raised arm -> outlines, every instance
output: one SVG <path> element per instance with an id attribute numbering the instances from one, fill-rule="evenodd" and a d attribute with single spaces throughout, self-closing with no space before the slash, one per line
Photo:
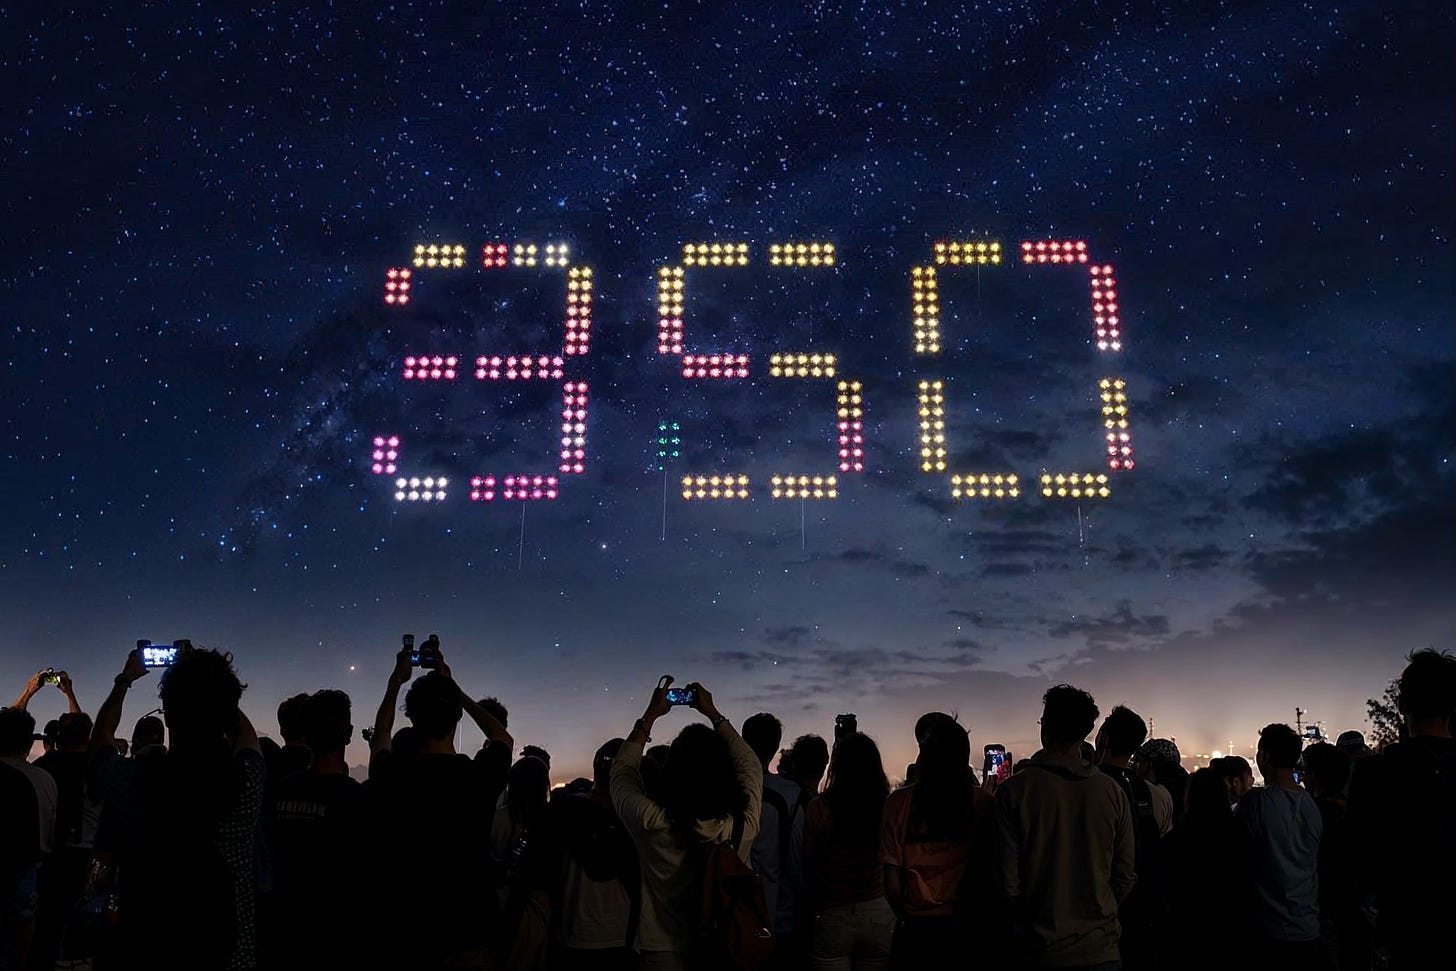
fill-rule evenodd
<path id="1" fill-rule="evenodd" d="M 486 709 L 460 689 L 460 693 L 463 709 L 485 736 L 488 741 L 500 743 L 508 749 L 513 749 L 513 738 L 503 725 Z"/>
<path id="2" fill-rule="evenodd" d="M 135 681 L 148 674 L 148 670 L 142 663 L 137 651 L 133 650 L 128 655 L 122 671 L 115 677 L 113 687 L 97 712 L 90 743 L 92 748 L 115 747 L 115 734 L 120 723 L 125 698 L 129 689 Z"/>
<path id="3" fill-rule="evenodd" d="M 67 697 L 69 713 L 81 713 L 82 709 L 77 700 L 69 674 L 62 670 L 58 675 L 58 689 Z"/>
<path id="4" fill-rule="evenodd" d="M 694 707 L 708 719 L 716 731 L 726 739 L 734 766 L 738 784 L 747 796 L 747 804 L 744 815 L 742 846 L 744 850 L 750 848 L 759 830 L 761 814 L 763 767 L 758 757 L 742 738 L 732 724 L 717 708 L 710 692 L 699 683 L 693 683 L 696 699 Z"/>
<path id="5" fill-rule="evenodd" d="M 373 735 L 370 741 L 371 754 L 390 750 L 399 690 L 408 681 L 413 673 L 408 650 L 401 650 L 396 657 L 396 663 L 389 677 L 385 693 L 378 709 L 374 723 Z"/>
<path id="6" fill-rule="evenodd" d="M 43 669 L 29 679 L 14 703 L 11 707 L 22 709 L 26 709 L 31 698 L 38 693 L 44 682 L 45 677 L 50 673 L 50 669 Z"/>
<path id="7" fill-rule="evenodd" d="M 624 824 L 634 834 L 643 833 L 660 825 L 665 820 L 662 808 L 646 795 L 641 774 L 641 763 L 645 747 L 650 740 L 650 731 L 656 720 L 670 710 L 666 696 L 668 679 L 664 678 L 653 692 L 647 708 L 642 717 L 636 721 L 613 762 L 610 779 L 610 794 L 613 805 Z"/>

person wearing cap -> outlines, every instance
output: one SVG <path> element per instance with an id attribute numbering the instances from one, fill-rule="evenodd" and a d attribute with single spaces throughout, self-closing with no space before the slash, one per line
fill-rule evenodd
<path id="1" fill-rule="evenodd" d="M 1172 824 L 1175 828 L 1182 819 L 1185 809 L 1185 797 L 1188 781 L 1188 773 L 1181 765 L 1181 754 L 1174 740 L 1165 738 L 1154 738 L 1147 741 L 1138 748 L 1135 766 L 1139 777 L 1162 788 L 1170 795 L 1172 806 Z"/>

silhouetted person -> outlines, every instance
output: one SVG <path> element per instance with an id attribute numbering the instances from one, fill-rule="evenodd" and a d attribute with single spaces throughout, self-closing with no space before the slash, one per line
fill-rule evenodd
<path id="1" fill-rule="evenodd" d="M 769 772 L 769 766 L 782 741 L 782 724 L 772 713 L 758 713 L 745 720 L 742 727 L 742 738 L 756 754 L 763 770 L 763 790 L 760 826 L 752 847 L 751 866 L 764 880 L 765 899 L 770 913 L 774 915 L 775 960 L 783 959 L 793 948 L 803 880 L 804 810 L 814 793 L 807 793 L 791 778 L 783 774 Z"/>
<path id="2" fill-rule="evenodd" d="M 364 856 L 369 833 L 363 786 L 349 775 L 345 751 L 354 734 L 350 697 L 342 691 L 327 689 L 309 695 L 298 713 L 298 740 L 311 754 L 309 766 L 282 777 L 272 788 L 265 814 L 267 845 L 271 853 L 278 908 L 276 968 L 280 971 L 350 967 L 359 959 L 356 893 L 376 876 L 366 871 Z"/>
<path id="3" fill-rule="evenodd" d="M 551 765 L 551 755 L 543 748 L 536 745 L 525 745 L 521 751 L 521 757 L 531 757 L 535 758 L 543 764 L 549 772 Z"/>
<path id="4" fill-rule="evenodd" d="M 377 956 L 395 967 L 430 969 L 449 967 L 479 968 L 487 963 L 487 946 L 499 923 L 497 901 L 490 882 L 490 818 L 509 771 L 510 736 L 499 723 L 457 686 L 442 655 L 437 668 L 412 683 L 403 708 L 411 724 L 407 752 L 394 749 L 393 719 L 398 691 L 413 675 L 409 652 L 400 650 L 376 718 L 371 740 L 369 795 L 372 829 L 380 871 L 375 880 L 378 912 L 392 916 L 416 914 L 428 898 L 429 923 L 414 934 L 401 934 L 395 926 L 378 927 Z M 457 753 L 453 742 L 462 713 L 469 713 L 488 740 L 474 759 Z"/>
<path id="5" fill-rule="evenodd" d="M 1250 861 L 1253 889 L 1251 917 L 1256 951 L 1272 966 L 1299 969 L 1317 967 L 1319 927 L 1317 864 L 1322 827 L 1319 811 L 1310 795 L 1294 780 L 1303 742 L 1291 727 L 1282 724 L 1270 724 L 1260 731 L 1256 761 L 1265 785 L 1243 794 L 1235 813 L 1250 836 Z"/>
<path id="6" fill-rule="evenodd" d="M 1164 967 L 1192 971 L 1222 971 L 1230 965 L 1230 956 L 1223 948 L 1210 947 L 1207 932 L 1211 915 L 1217 914 L 1220 927 L 1241 928 L 1246 923 L 1247 899 L 1251 891 L 1248 878 L 1248 843 L 1246 834 L 1235 819 L 1225 778 L 1212 767 L 1195 771 L 1189 778 L 1186 810 L 1183 821 L 1165 838 L 1165 858 L 1167 863 L 1170 931 L 1165 940 Z"/>
<path id="7" fill-rule="evenodd" d="M 1245 793 L 1254 787 L 1254 776 L 1252 767 L 1244 757 L 1232 755 L 1212 760 L 1209 767 L 1223 778 L 1228 788 L 1231 805 L 1236 805 Z"/>
<path id="8" fill-rule="evenodd" d="M 304 730 L 305 718 L 304 711 L 310 696 L 306 693 L 299 693 L 287 698 L 278 705 L 276 713 L 280 736 L 283 742 L 281 746 L 269 739 L 260 739 L 268 771 L 268 780 L 270 785 L 293 773 L 308 768 L 312 756 L 305 740 Z"/>
<path id="9" fill-rule="evenodd" d="M 878 748 L 870 737 L 856 732 L 841 736 L 832 751 L 826 789 L 807 806 L 805 832 L 805 900 L 812 919 L 809 946 L 811 965 L 817 971 L 881 971 L 888 967 L 896 917 L 886 898 L 880 848 L 884 809 L 891 790 Z"/>
<path id="10" fill-rule="evenodd" d="M 159 690 L 171 745 L 166 749 L 153 746 L 137 754 L 132 835 L 120 842 L 131 851 L 119 857 L 119 926 L 125 967 L 176 969 L 252 968 L 256 964 L 254 839 L 263 795 L 265 768 L 256 732 L 238 706 L 244 689 L 232 666 L 230 654 L 188 647 L 161 676 Z M 157 914 L 167 914 L 165 932 L 158 932 Z"/>
<path id="11" fill-rule="evenodd" d="M 1165 789 L 1170 795 L 1173 808 L 1173 827 L 1177 825 L 1182 817 L 1186 803 L 1186 790 L 1188 773 L 1181 765 L 1181 754 L 1172 739 L 1154 738 L 1143 743 L 1132 763 L 1138 776 Z"/>
<path id="12" fill-rule="evenodd" d="M 637 846 L 642 873 L 641 915 L 636 943 L 644 970 L 675 971 L 688 968 L 703 896 L 703 846 L 729 842 L 746 865 L 759 826 L 762 784 L 761 762 L 714 704 L 711 693 L 697 684 L 695 707 L 713 726 L 686 725 L 672 741 L 655 798 L 645 793 L 639 765 L 655 721 L 670 711 L 665 687 L 655 688 L 648 706 L 617 755 L 611 771 L 611 793 L 614 806 Z"/>
<path id="13" fill-rule="evenodd" d="M 986 888 L 985 862 L 991 823 L 991 798 L 978 787 L 969 767 L 970 747 L 966 730 L 957 723 L 941 721 L 933 727 L 920 748 L 915 782 L 892 793 L 885 804 L 881 833 L 880 861 L 883 865 L 886 896 L 901 922 L 894 941 L 892 959 L 897 967 L 922 967 L 939 960 L 942 955 L 968 952 L 974 939 L 969 915 L 974 911 L 975 890 Z M 974 862 L 984 869 L 968 873 Z"/>
<path id="14" fill-rule="evenodd" d="M 1173 811 L 1170 795 L 1159 785 L 1141 778 L 1130 768 L 1132 758 L 1146 739 L 1148 728 L 1141 716 L 1125 706 L 1115 706 L 1104 720 L 1096 738 L 1095 752 L 1100 770 L 1119 785 L 1131 808 L 1134 835 L 1136 883 L 1119 908 L 1120 933 L 1119 948 L 1124 971 L 1140 971 L 1159 968 L 1161 962 L 1160 952 L 1166 928 L 1167 876 L 1162 839 L 1172 829 Z"/>
<path id="15" fill-rule="evenodd" d="M 530 752 L 534 746 L 525 746 L 521 757 L 511 766 L 503 803 L 496 811 L 492 834 L 492 858 L 495 880 L 503 917 L 493 966 L 513 971 L 544 965 L 549 929 L 549 891 L 555 868 L 554 851 L 550 846 L 546 819 L 550 789 L 549 769 L 544 761 Z"/>
<path id="16" fill-rule="evenodd" d="M 629 971 L 634 957 L 630 949 L 635 896 L 640 892 L 640 876 L 635 845 L 612 805 L 610 795 L 611 765 L 625 740 L 618 738 L 604 743 L 595 754 L 590 791 L 553 797 L 548 811 L 560 869 L 553 899 L 553 941 L 555 948 L 549 965 L 555 971 Z"/>
<path id="17" fill-rule="evenodd" d="M 49 773 L 55 781 L 57 794 L 57 819 L 53 852 L 39 876 L 40 905 L 32 961 L 48 968 L 58 956 L 65 923 L 83 893 L 101 808 L 99 793 L 87 786 L 90 740 L 93 727 L 91 718 L 83 712 L 68 712 L 60 716 L 55 748 L 38 758 L 34 764 Z M 70 698 L 69 678 L 65 678 L 66 692 Z"/>
<path id="18" fill-rule="evenodd" d="M 794 781 L 802 791 L 816 795 L 829 762 L 829 747 L 824 738 L 816 734 L 806 734 L 795 739 L 787 751 L 787 759 L 781 762 L 780 775 L 786 775 Z"/>
<path id="19" fill-rule="evenodd" d="M 956 723 L 958 718 L 954 715 L 938 711 L 931 711 L 920 716 L 917 720 L 914 727 L 914 733 L 917 749 L 922 745 L 924 741 L 937 726 L 943 723 Z M 915 782 L 916 772 L 916 765 L 913 761 L 906 768 L 904 779 L 904 784 Z"/>
<path id="20" fill-rule="evenodd" d="M 1376 899 L 1379 937 L 1388 954 L 1392 971 L 1429 967 L 1429 955 L 1450 952 L 1450 916 L 1456 912 L 1456 772 L 1456 745 L 1450 728 L 1456 713 L 1456 658 L 1430 649 L 1413 654 L 1399 681 L 1398 706 L 1405 723 L 1407 738 L 1358 763 L 1351 785 L 1346 819 L 1359 881 Z"/>
<path id="21" fill-rule="evenodd" d="M 1352 765 L 1346 752 L 1329 743 L 1317 743 L 1304 749 L 1302 783 L 1313 798 L 1321 816 L 1322 832 L 1318 856 L 1318 894 L 1320 913 L 1320 943 L 1323 966 L 1327 968 L 1369 968 L 1373 957 L 1373 935 L 1364 915 L 1361 896 L 1356 884 L 1345 819 L 1346 807 L 1345 793 Z"/>
<path id="22" fill-rule="evenodd" d="M 28 775 L 16 764 L 33 745 L 34 718 L 24 708 L 0 708 L 0 968 L 23 968 L 28 963 L 36 913 L 38 868 L 42 857 L 41 832 L 43 821 L 36 789 Z"/>
<path id="23" fill-rule="evenodd" d="M 1025 769 L 998 787 L 995 803 L 998 836 L 995 847 L 997 885 L 1010 910 L 1012 944 L 1016 957 L 1029 967 L 1090 967 L 1119 961 L 1118 907 L 1135 885 L 1134 827 L 1131 808 L 1119 784 L 1082 758 L 1083 740 L 1091 733 L 1100 712 L 1090 694 L 1064 683 L 1046 692 L 1040 730 L 1042 747 Z"/>

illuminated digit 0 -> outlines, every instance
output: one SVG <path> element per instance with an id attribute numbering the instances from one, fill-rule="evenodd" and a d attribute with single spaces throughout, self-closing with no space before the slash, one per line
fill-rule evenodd
<path id="1" fill-rule="evenodd" d="M 700 353 L 687 350 L 684 333 L 686 267 L 745 267 L 749 261 L 748 243 L 685 243 L 681 265 L 659 267 L 656 275 L 659 355 L 681 357 L 680 368 L 683 378 L 733 380 L 748 378 L 751 364 L 749 355 L 734 353 Z M 841 473 L 864 472 L 863 393 L 861 382 L 844 380 L 837 384 L 836 415 L 838 469 Z M 685 474 L 681 481 L 681 496 L 687 500 L 737 500 L 750 498 L 749 476 L 735 473 L 712 475 Z M 771 354 L 768 372 L 774 378 L 834 379 L 837 374 L 836 357 L 828 353 L 797 352 Z M 833 474 L 772 474 L 769 495 L 775 499 L 832 499 L 838 496 L 839 481 Z M 796 268 L 829 268 L 836 265 L 837 255 L 832 242 L 803 242 L 772 243 L 769 248 L 770 266 Z M 673 458 L 681 446 L 673 423 L 674 436 L 668 440 L 666 423 L 659 426 L 659 468 L 665 467 L 669 440 Z"/>
<path id="2" fill-rule="evenodd" d="M 1086 242 L 1077 240 L 1022 241 L 1019 251 L 1022 266 L 1066 266 L 1083 269 L 1089 277 L 1094 342 L 1099 354 L 1122 351 L 1122 331 L 1113 266 L 1091 262 Z M 1002 265 L 1002 247 L 995 241 L 939 242 L 933 246 L 934 264 L 912 267 L 911 288 L 914 350 L 917 355 L 932 356 L 941 353 L 942 341 L 937 266 Z M 1098 381 L 1108 469 L 1114 472 L 1132 469 L 1135 465 L 1129 423 L 1129 402 L 1124 379 L 1106 376 Z M 945 384 L 941 379 L 920 380 L 918 407 L 921 471 L 940 474 L 947 473 L 947 455 Z M 951 497 L 957 499 L 1018 499 L 1021 495 L 1021 479 L 1011 471 L 990 472 L 957 472 L 950 474 Z M 1049 499 L 1099 499 L 1110 497 L 1110 475 L 1100 472 L 1042 472 L 1039 482 L 1042 496 Z"/>
<path id="3" fill-rule="evenodd" d="M 480 381 L 562 381 L 562 408 L 556 472 L 475 475 L 470 480 L 469 498 L 475 502 L 491 502 L 498 498 L 509 500 L 554 500 L 559 494 L 560 477 L 584 472 L 588 389 L 586 382 L 566 379 L 566 358 L 585 356 L 590 346 L 593 277 L 591 267 L 573 264 L 567 243 L 546 244 L 490 242 L 481 247 L 481 268 L 489 270 L 539 267 L 566 271 L 566 309 L 563 321 L 563 346 L 557 353 L 480 354 L 474 358 L 473 376 Z M 397 266 L 386 271 L 384 303 L 397 308 L 410 304 L 421 270 L 462 269 L 466 261 L 466 248 L 460 244 L 421 243 L 413 249 L 413 269 Z M 407 381 L 453 381 L 459 376 L 467 361 L 457 354 L 423 353 L 405 355 L 400 377 Z M 393 481 L 396 502 L 440 502 L 448 496 L 449 479 L 438 475 L 398 475 Z M 372 474 L 396 476 L 401 448 L 400 437 L 393 435 L 374 436 L 369 465 Z"/>

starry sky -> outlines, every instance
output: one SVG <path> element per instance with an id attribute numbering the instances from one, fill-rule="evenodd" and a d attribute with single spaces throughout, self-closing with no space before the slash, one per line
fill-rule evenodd
<path id="1" fill-rule="evenodd" d="M 912 719 L 931 708 L 957 711 L 974 741 L 1031 753 L 1044 687 L 1066 679 L 1141 711 L 1188 753 L 1249 748 L 1258 727 L 1305 708 L 1333 732 L 1354 727 L 1410 649 L 1456 646 L 1456 405 L 1453 401 L 1453 14 L 1448 4 L 1355 3 L 1053 4 L 269 4 L 244 12 L 211 4 L 25 5 L 2 12 L 0 447 L 0 685 L 13 692 L 39 666 L 67 668 L 93 710 L 135 638 L 184 638 L 233 651 L 261 731 L 284 695 L 334 685 L 352 693 L 358 726 L 369 724 L 401 632 L 437 633 L 466 690 L 506 701 L 517 741 L 551 749 L 560 779 L 582 771 L 601 739 L 626 733 L 659 673 L 707 683 L 732 717 L 774 710 L 791 734 L 832 731 L 834 713 L 853 710 L 896 767 L 913 757 Z M 562 345 L 561 269 L 481 270 L 483 242 L 563 242 L 594 273 L 592 351 L 565 370 L 590 387 L 585 466 L 553 502 L 469 502 L 469 476 L 553 468 L 560 382 L 405 382 L 406 353 L 550 353 Z M 1108 499 L 966 503 L 919 466 L 917 382 L 944 380 L 951 467 L 1019 472 L 1105 469 L 1096 379 L 1127 380 L 1137 468 L 1115 473 Z M 942 267 L 943 354 L 913 354 L 910 273 L 940 240 L 1081 240 L 1116 272 L 1126 349 L 1097 352 L 1084 267 Z M 831 501 L 770 500 L 770 472 L 834 472 L 834 384 L 766 377 L 770 353 L 825 351 L 864 389 L 866 464 Z M 704 240 L 749 243 L 750 266 L 686 272 L 688 349 L 751 355 L 747 381 L 686 381 L 658 350 L 655 273 Z M 374 435 L 400 435 L 402 472 L 450 477 L 446 502 L 400 504 L 368 458 Z M 423 241 L 466 245 L 466 269 L 420 273 L 408 308 L 383 304 L 383 281 Z M 682 501 L 678 475 L 730 471 L 753 477 L 754 499 L 719 504 Z M 835 268 L 770 267 L 769 243 L 832 240 Z M 660 421 L 680 423 L 682 455 L 657 467 Z M 52 718 L 61 698 L 48 690 L 31 707 Z M 127 720 L 155 704 L 145 682 Z"/>

